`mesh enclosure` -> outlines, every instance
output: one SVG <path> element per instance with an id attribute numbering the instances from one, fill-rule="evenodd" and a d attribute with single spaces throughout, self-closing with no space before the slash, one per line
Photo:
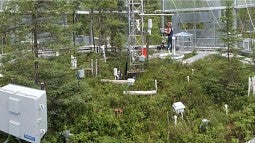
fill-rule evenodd
<path id="1" fill-rule="evenodd" d="M 171 19 L 173 24 L 174 33 L 186 32 L 187 33 L 193 34 L 193 42 L 195 47 L 221 47 L 225 45 L 221 42 L 219 29 L 221 28 L 221 19 L 224 9 L 226 9 L 226 0 L 165 0 L 161 2 L 163 6 L 162 9 L 166 12 L 174 13 L 175 15 Z M 240 31 L 240 33 L 250 31 L 254 31 L 254 28 L 252 14 L 248 12 L 255 8 L 255 0 L 233 0 L 233 6 L 235 7 L 234 11 L 236 16 L 234 21 L 237 27 Z M 245 17 L 239 17 L 239 12 L 242 9 L 244 12 Z M 171 18 L 166 17 L 165 17 L 166 21 Z"/>

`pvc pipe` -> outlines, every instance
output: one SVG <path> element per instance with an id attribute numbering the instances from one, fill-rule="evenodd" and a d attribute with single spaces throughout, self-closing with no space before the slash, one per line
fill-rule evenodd
<path id="1" fill-rule="evenodd" d="M 248 97 L 249 97 L 251 90 L 251 79 L 252 78 L 248 77 Z"/>
<path id="2" fill-rule="evenodd" d="M 125 80 L 115 80 L 105 79 L 101 79 L 101 82 L 107 82 L 119 84 L 127 84 L 131 81 Z"/>
<path id="3" fill-rule="evenodd" d="M 255 77 L 252 77 L 251 80 L 251 88 L 253 96 L 255 95 L 255 88 L 254 90 L 255 84 Z"/>
<path id="4" fill-rule="evenodd" d="M 157 92 L 157 80 L 155 80 L 155 89 Z"/>
<path id="5" fill-rule="evenodd" d="M 94 73 L 93 66 L 94 68 L 93 63 L 93 59 L 91 59 L 91 72 L 93 76 L 94 74 Z"/>
<path id="6" fill-rule="evenodd" d="M 155 90 L 147 91 L 123 91 L 123 94 L 125 94 L 128 95 L 126 94 L 131 95 L 150 95 L 157 94 L 157 80 L 155 80 Z M 129 83 L 131 79 L 128 79 Z"/>
<path id="7" fill-rule="evenodd" d="M 74 57 L 73 62 L 73 68 L 76 69 L 77 67 L 77 59 L 78 58 Z"/>
<path id="8" fill-rule="evenodd" d="M 119 79 L 118 73 L 118 69 L 116 68 L 114 68 L 113 71 L 114 76 L 115 80 Z"/>
<path id="9" fill-rule="evenodd" d="M 123 94 L 128 95 L 150 95 L 157 94 L 157 91 L 155 90 L 151 90 L 153 91 L 123 91 Z"/>
<path id="10" fill-rule="evenodd" d="M 181 112 L 181 117 L 183 121 L 183 112 Z"/>
<path id="11" fill-rule="evenodd" d="M 176 47 L 175 43 L 176 37 L 172 37 L 172 46 L 174 46 L 170 48 L 172 48 L 172 53 L 175 57 L 176 53 Z"/>
<path id="12" fill-rule="evenodd" d="M 136 19 L 136 27 L 139 32 L 140 30 L 140 20 L 138 19 Z"/>
<path id="13" fill-rule="evenodd" d="M 95 65 L 95 76 L 97 76 L 98 70 L 98 60 L 96 58 Z"/>
<path id="14" fill-rule="evenodd" d="M 177 125 L 177 115 L 174 115 L 174 124 Z"/>
<path id="15" fill-rule="evenodd" d="M 152 29 L 152 19 L 148 19 L 148 29 Z"/>
<path id="16" fill-rule="evenodd" d="M 228 105 L 227 104 L 223 105 L 225 106 L 225 110 L 227 116 L 228 114 Z"/>

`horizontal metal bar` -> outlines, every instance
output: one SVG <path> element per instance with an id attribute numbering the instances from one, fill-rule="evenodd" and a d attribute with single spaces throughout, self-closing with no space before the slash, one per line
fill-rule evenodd
<path id="1" fill-rule="evenodd" d="M 176 14 L 146 14 L 142 13 L 144 14 L 138 14 L 141 16 L 172 16 Z"/>

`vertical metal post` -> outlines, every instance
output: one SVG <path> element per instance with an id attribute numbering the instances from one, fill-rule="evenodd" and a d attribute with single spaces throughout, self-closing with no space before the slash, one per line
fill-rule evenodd
<path id="1" fill-rule="evenodd" d="M 162 14 L 166 13 L 165 12 L 165 5 L 164 7 L 165 4 L 165 0 L 162 0 Z M 164 28 L 164 15 L 162 15 L 161 18 L 161 28 Z"/>
<path id="2" fill-rule="evenodd" d="M 234 30 L 237 30 L 237 15 L 236 17 L 237 13 L 237 9 L 235 8 L 237 5 L 237 0 L 234 0 L 233 13 L 234 16 L 233 25 Z M 238 43 L 239 42 L 235 42 L 235 45 L 233 46 L 237 47 Z"/>
<path id="3" fill-rule="evenodd" d="M 196 19 L 197 15 L 196 17 L 197 13 L 198 12 L 193 11 L 193 15 L 194 17 L 193 18 L 194 22 L 193 20 L 194 24 L 194 30 L 195 28 L 194 35 L 195 38 L 194 43 L 194 47 L 196 47 L 197 43 L 197 21 L 196 23 L 197 20 Z M 196 1 L 194 1 L 194 8 L 196 8 Z"/>
<path id="4" fill-rule="evenodd" d="M 92 27 L 93 24 L 92 15 L 88 15 L 90 16 L 90 32 L 89 41 L 89 45 L 92 45 L 93 41 L 92 43 L 93 37 L 93 29 L 92 31 L 93 25 Z"/>
<path id="5" fill-rule="evenodd" d="M 216 23 L 216 17 L 214 17 L 214 23 L 213 21 L 214 25 L 213 24 L 214 28 L 214 49 L 216 46 L 216 42 L 217 44 L 216 37 L 216 26 L 215 21 Z M 214 12 L 215 12 L 215 11 L 214 10 Z"/>
<path id="6" fill-rule="evenodd" d="M 237 0 L 232 0 L 234 1 L 233 4 L 234 2 L 233 9 L 233 13 L 234 17 L 233 26 L 235 30 L 237 27 L 237 16 L 236 18 L 237 13 L 237 9 L 235 8 L 237 5 Z"/>

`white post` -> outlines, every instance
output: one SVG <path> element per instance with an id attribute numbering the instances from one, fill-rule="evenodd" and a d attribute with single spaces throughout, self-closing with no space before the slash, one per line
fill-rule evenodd
<path id="1" fill-rule="evenodd" d="M 177 125 L 177 115 L 174 115 L 174 124 Z"/>
<path id="2" fill-rule="evenodd" d="M 148 34 L 151 35 L 152 23 L 152 19 L 148 19 Z"/>
<path id="3" fill-rule="evenodd" d="M 59 56 L 59 52 L 57 51 L 56 50 L 55 56 L 58 57 Z"/>
<path id="4" fill-rule="evenodd" d="M 78 68 L 77 67 L 77 58 L 75 56 L 73 61 L 74 65 L 74 69 Z"/>
<path id="5" fill-rule="evenodd" d="M 183 112 L 181 112 L 181 117 L 183 121 Z"/>
<path id="6" fill-rule="evenodd" d="M 251 90 L 251 79 L 252 78 L 248 77 L 248 97 L 249 97 Z"/>
<path id="7" fill-rule="evenodd" d="M 113 69 L 114 73 L 114 78 L 115 80 L 118 79 L 118 72 L 117 68 L 115 68 Z"/>
<path id="8" fill-rule="evenodd" d="M 172 37 L 172 46 L 174 46 L 170 48 L 172 48 L 172 51 L 173 55 L 176 55 L 175 40 L 175 37 Z"/>
<path id="9" fill-rule="evenodd" d="M 104 62 L 106 63 L 106 59 L 105 46 L 102 46 L 102 50 Z"/>
<path id="10" fill-rule="evenodd" d="M 93 63 L 93 59 L 91 59 L 91 72 L 93 76 L 94 74 L 94 73 L 93 66 L 94 68 Z"/>
<path id="11" fill-rule="evenodd" d="M 255 95 L 255 76 L 251 78 L 251 88 L 253 95 Z"/>
<path id="12" fill-rule="evenodd" d="M 189 83 L 190 79 L 189 76 L 187 76 L 187 80 Z"/>
<path id="13" fill-rule="evenodd" d="M 70 61 L 71 65 L 71 68 L 75 67 L 74 66 L 74 62 L 73 64 L 74 60 L 74 56 L 72 54 L 71 56 L 71 63 Z"/>
<path id="14" fill-rule="evenodd" d="M 229 105 L 225 104 L 225 110 L 227 116 L 228 114 L 228 106 Z"/>
<path id="15" fill-rule="evenodd" d="M 169 115 L 167 110 L 167 122 L 169 126 Z"/>
<path id="16" fill-rule="evenodd" d="M 95 76 L 97 76 L 98 70 L 98 64 L 97 66 L 98 61 L 97 63 L 98 60 L 96 58 L 95 65 Z"/>
<path id="17" fill-rule="evenodd" d="M 136 19 L 136 27 L 139 32 L 140 30 L 140 20 L 138 19 Z"/>
<path id="18" fill-rule="evenodd" d="M 3 43 L 4 39 L 3 41 L 3 35 L 2 37 L 2 46 L 1 53 L 3 56 Z"/>
<path id="19" fill-rule="evenodd" d="M 157 80 L 155 80 L 155 89 L 157 92 Z"/>

